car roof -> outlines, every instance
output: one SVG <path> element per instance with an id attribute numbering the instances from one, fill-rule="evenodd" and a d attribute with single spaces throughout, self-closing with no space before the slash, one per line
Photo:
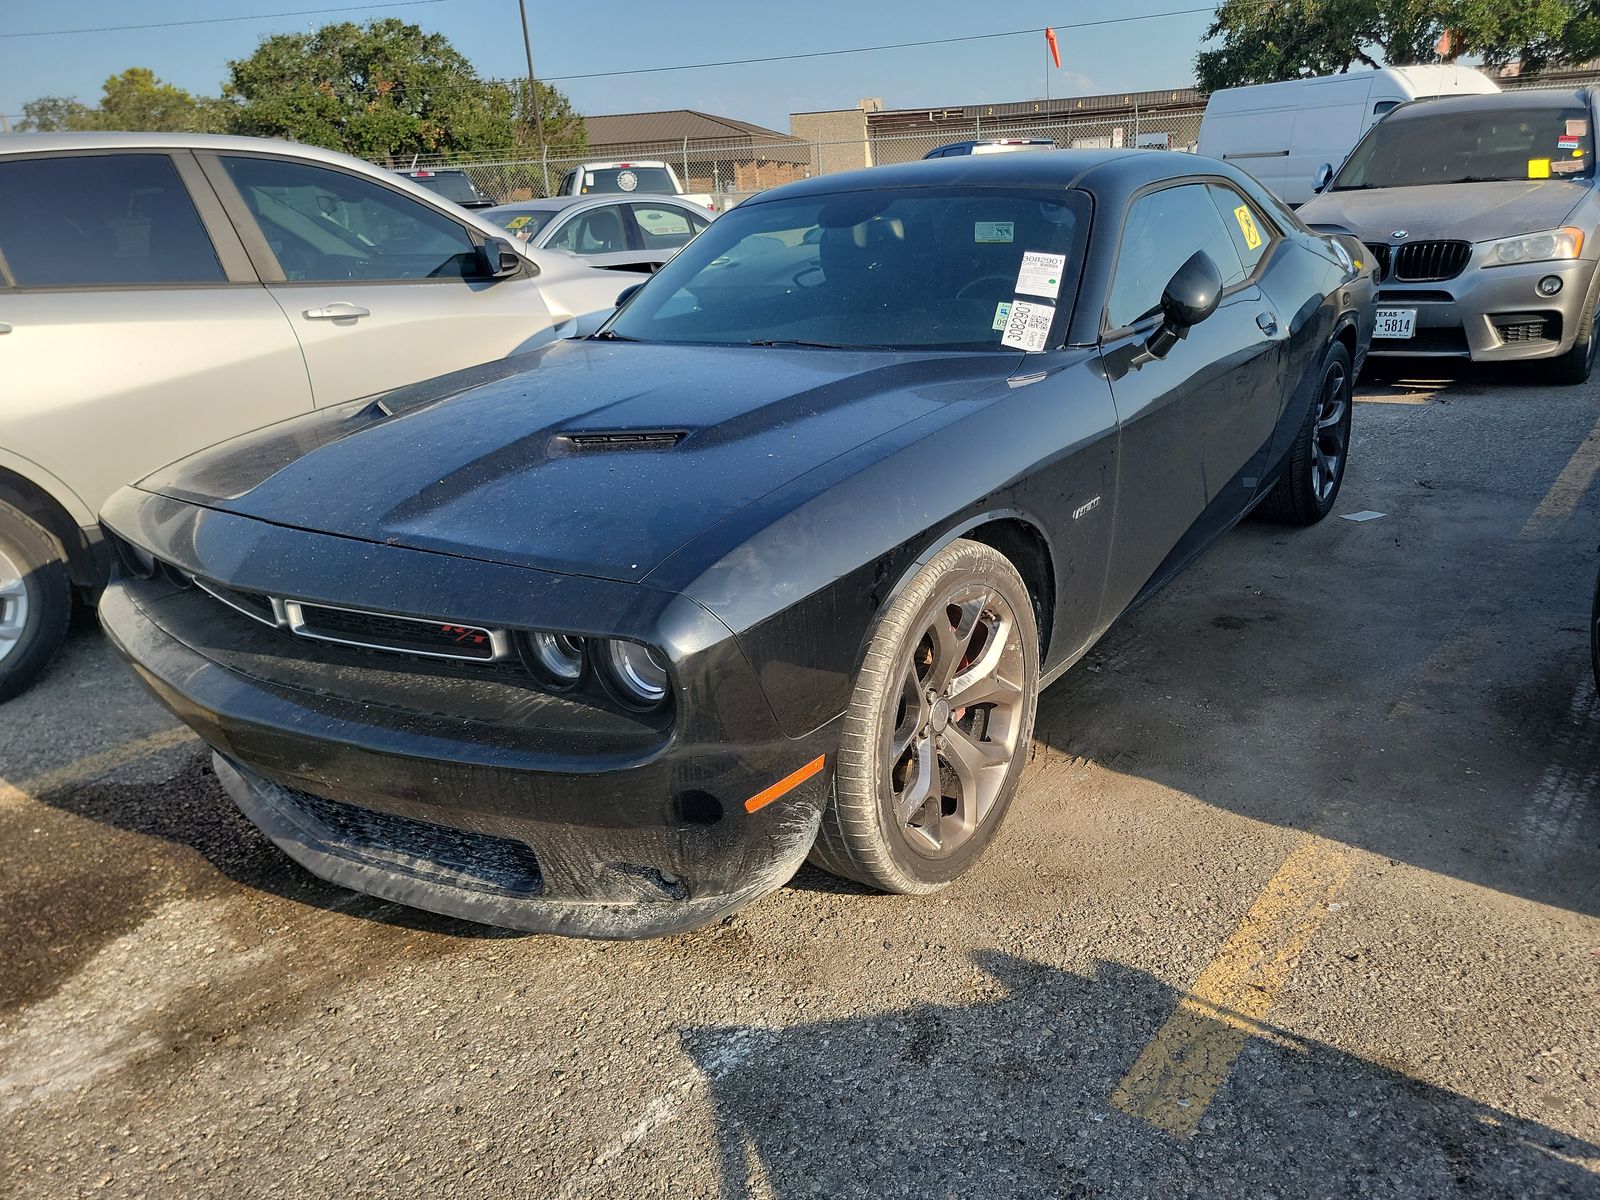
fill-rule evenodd
<path id="1" fill-rule="evenodd" d="M 483 211 L 487 214 L 544 211 L 556 212 L 579 206 L 604 206 L 618 203 L 643 201 L 653 203 L 666 203 L 698 212 L 702 211 L 701 206 L 686 202 L 675 196 L 646 193 L 601 193 L 582 195 L 539 198 L 505 203 Z"/>
<path id="2" fill-rule="evenodd" d="M 1463 94 L 1417 99 L 1399 106 L 1386 116 L 1385 121 L 1398 121 L 1428 116 L 1463 114 L 1498 110 L 1540 108 L 1587 108 L 1591 93 L 1586 89 L 1524 89 L 1494 93 Z"/>
<path id="3" fill-rule="evenodd" d="M 1152 149 L 1060 150 L 1008 155 L 966 155 L 928 159 L 819 176 L 776 187 L 745 200 L 739 207 L 802 196 L 895 188 L 934 188 L 946 186 L 1074 187 L 1113 176 L 1124 186 L 1137 186 L 1165 178 L 1201 174 L 1235 175 L 1227 165 L 1203 156 Z"/>
<path id="4" fill-rule="evenodd" d="M 66 132 L 24 132 L 0 134 L 0 154 L 34 154 L 61 151 L 151 149 L 155 150 L 196 149 L 222 152 L 237 151 L 274 152 L 345 165 L 358 161 L 371 170 L 373 165 L 343 153 L 301 143 L 236 135 L 178 133 Z"/>

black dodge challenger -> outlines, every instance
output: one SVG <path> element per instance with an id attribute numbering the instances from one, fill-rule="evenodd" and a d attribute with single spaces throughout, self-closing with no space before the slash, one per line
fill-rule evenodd
<path id="1" fill-rule="evenodd" d="M 191 458 L 115 495 L 103 515 L 122 567 L 99 609 L 109 634 L 160 698 L 214 748 L 217 772 L 239 807 L 287 853 L 325 879 L 421 908 L 511 927 L 594 936 L 658 935 L 702 924 L 782 885 L 805 859 L 881 890 L 926 893 L 961 875 L 993 839 L 1027 756 L 1037 697 L 1115 621 L 1254 507 L 1291 524 L 1318 521 L 1334 504 L 1348 457 L 1352 382 L 1369 345 L 1372 279 L 1358 244 L 1312 234 L 1254 181 L 1226 164 L 1171 152 L 1064 152 L 935 160 L 815 179 L 764 192 L 717 221 L 628 299 L 599 334 L 287 422 Z"/>

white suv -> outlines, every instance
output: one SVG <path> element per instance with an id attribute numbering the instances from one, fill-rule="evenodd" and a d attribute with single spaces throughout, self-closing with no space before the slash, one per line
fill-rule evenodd
<path id="1" fill-rule="evenodd" d="M 96 512 L 113 490 L 206 446 L 279 420 L 527 350 L 563 334 L 592 330 L 612 307 L 624 281 L 563 254 L 511 246 L 502 229 L 385 170 L 338 153 L 261 139 L 161 134 L 22 134 L 0 137 L 0 492 L 0 701 L 20 691 L 42 669 L 65 635 L 74 591 L 91 598 L 107 577 Z"/>

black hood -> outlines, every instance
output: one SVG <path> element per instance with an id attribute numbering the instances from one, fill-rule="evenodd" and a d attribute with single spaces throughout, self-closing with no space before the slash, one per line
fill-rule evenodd
<path id="1" fill-rule="evenodd" d="M 679 547 L 778 487 L 885 432 L 993 389 L 998 396 L 1021 354 L 928 354 L 566 341 L 527 356 L 409 387 L 382 399 L 289 421 L 193 456 L 144 480 L 140 488 L 280 525 L 560 572 L 637 582 Z"/>

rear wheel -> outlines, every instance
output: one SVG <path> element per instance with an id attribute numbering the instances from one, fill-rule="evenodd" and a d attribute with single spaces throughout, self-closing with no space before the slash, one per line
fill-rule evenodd
<path id="1" fill-rule="evenodd" d="M 1294 443 L 1285 471 L 1259 509 L 1261 516 L 1291 524 L 1310 525 L 1322 520 L 1332 508 L 1342 484 L 1348 456 L 1352 413 L 1352 372 L 1349 352 L 1342 342 L 1331 345 L 1324 362 L 1318 397 L 1308 411 Z"/>
<path id="2" fill-rule="evenodd" d="M 56 538 L 22 512 L 0 502 L 0 701 L 7 700 L 24 690 L 43 669 L 63 641 L 71 616 L 71 586 L 64 555 Z"/>
<path id="3" fill-rule="evenodd" d="M 1004 817 L 1027 759 L 1037 701 L 1039 649 L 1031 597 L 1013 565 L 994 548 L 960 539 L 937 554 L 888 607 L 871 641 L 847 711 L 835 772 L 835 790 L 811 857 L 821 868 L 885 891 L 912 895 L 936 890 L 962 874 L 988 846 Z"/>

